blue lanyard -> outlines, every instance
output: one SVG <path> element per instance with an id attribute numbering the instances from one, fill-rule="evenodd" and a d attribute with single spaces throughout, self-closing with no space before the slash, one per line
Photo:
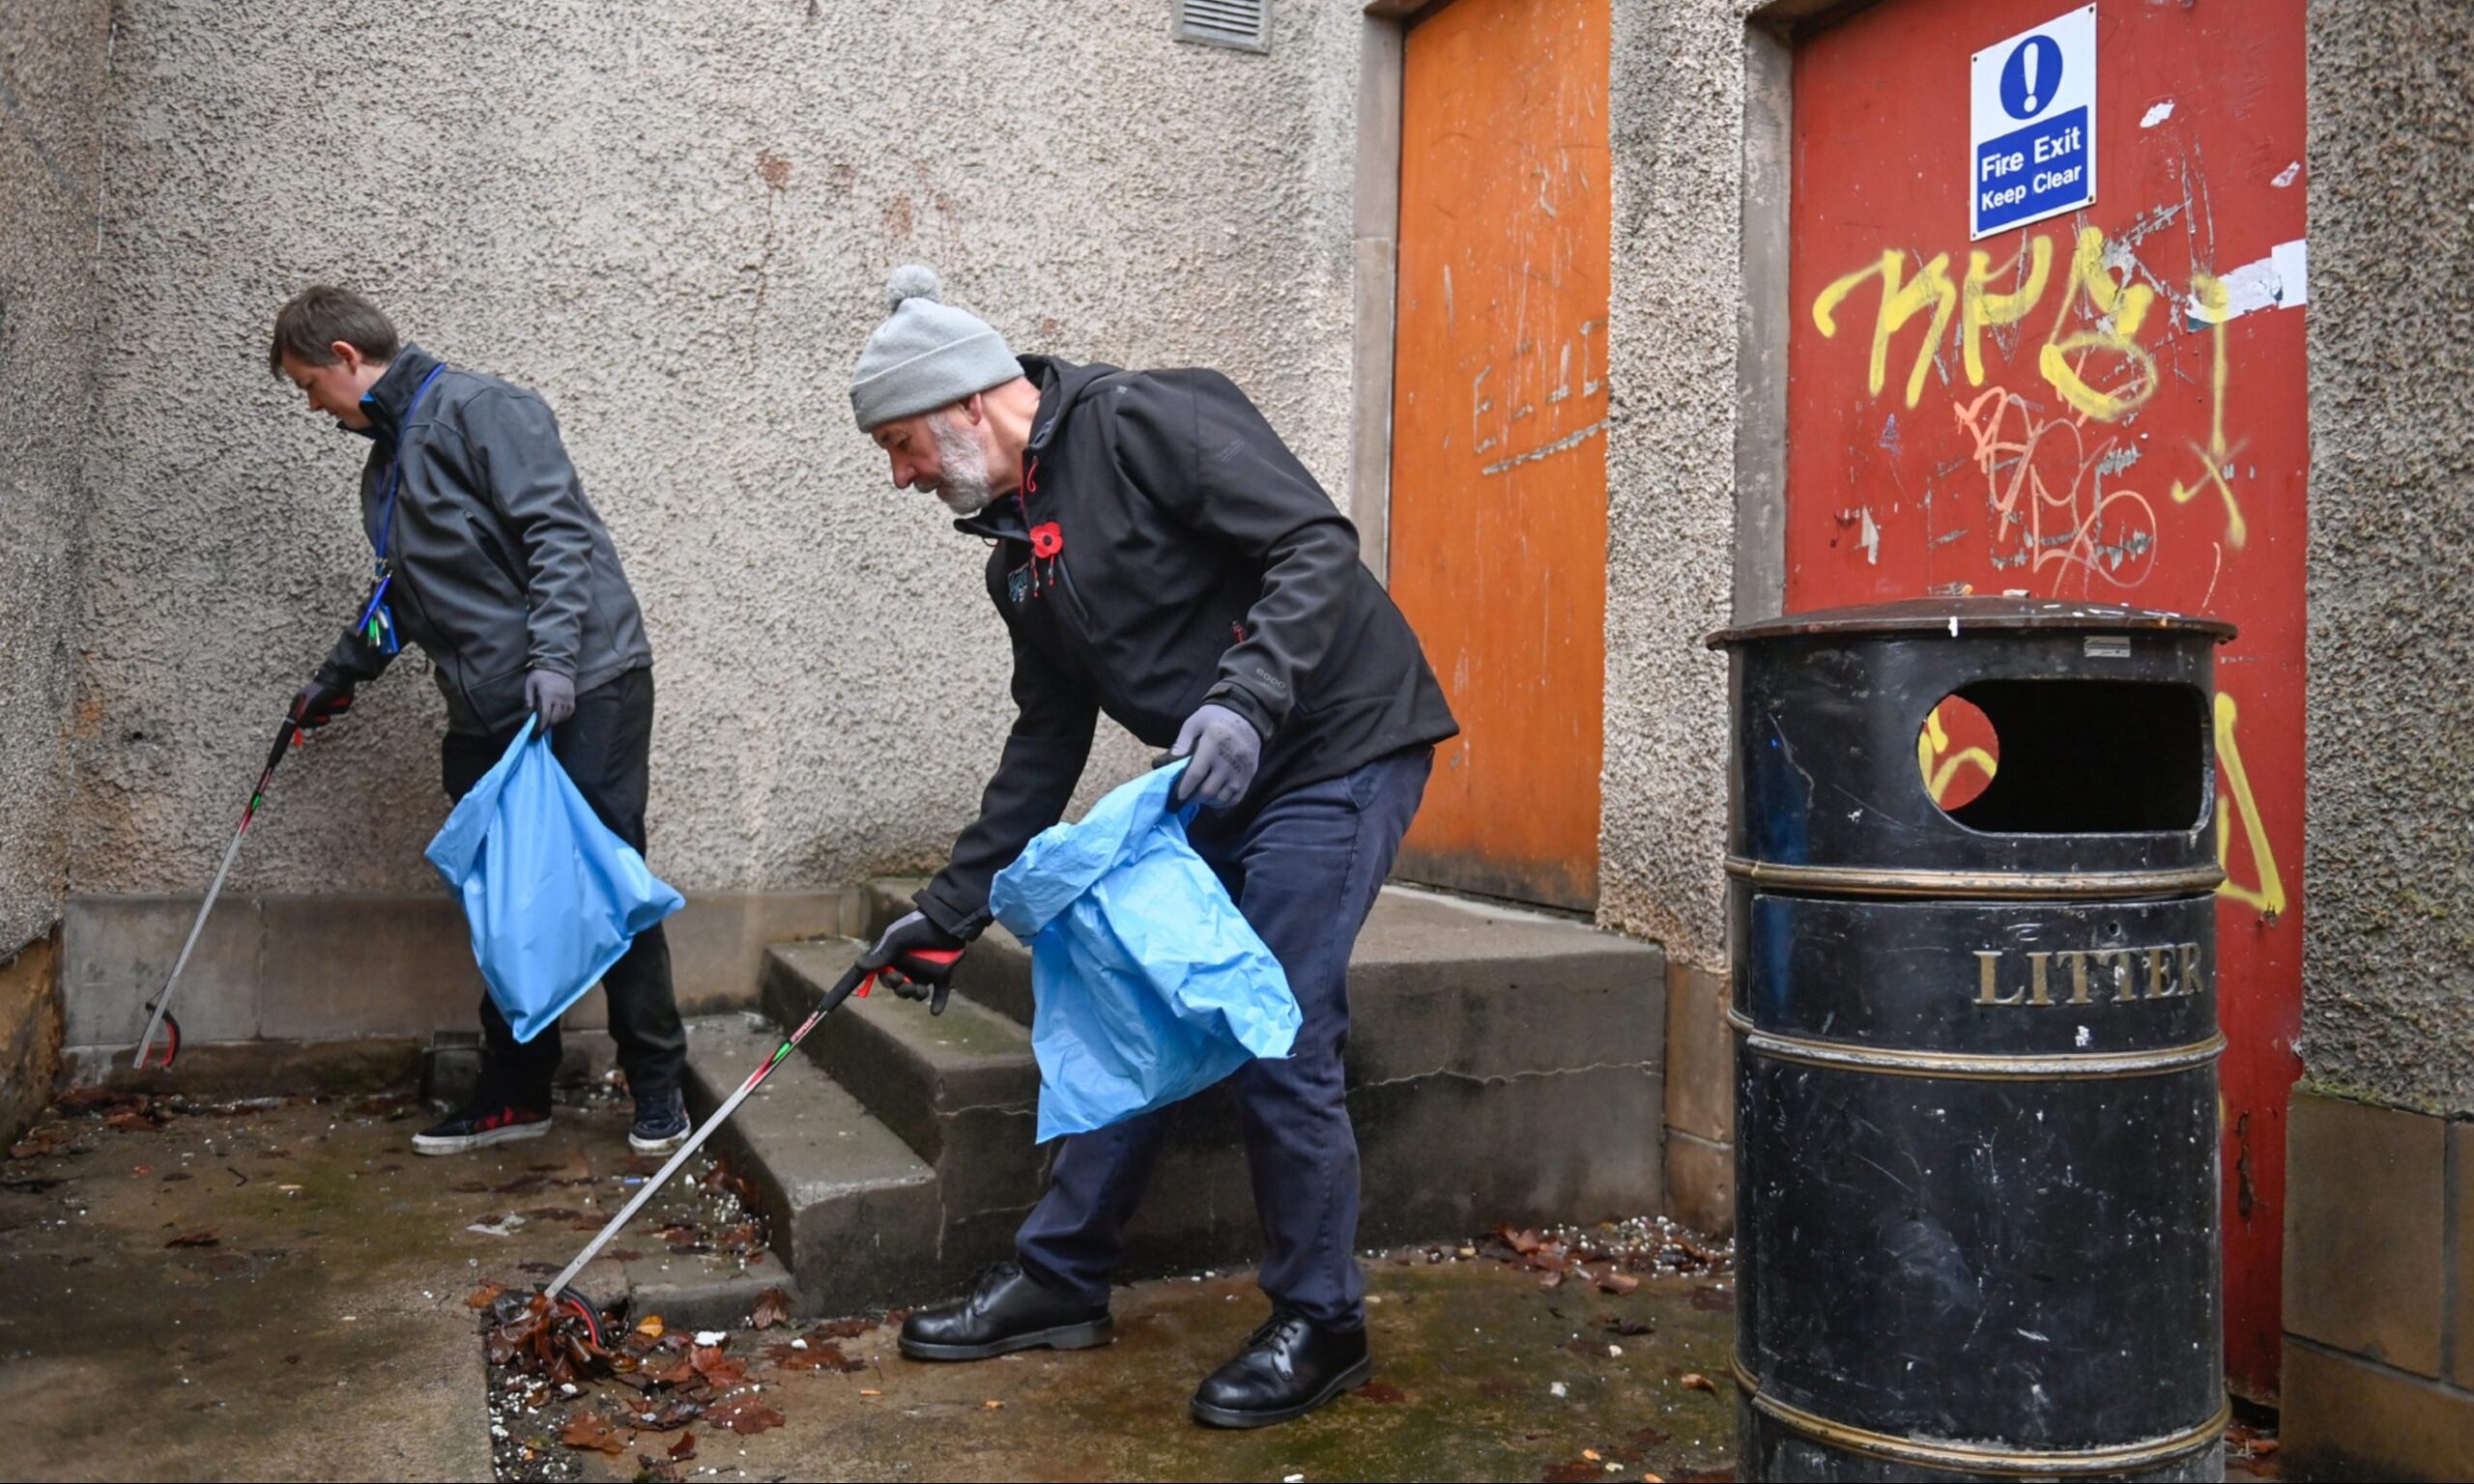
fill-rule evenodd
<path id="1" fill-rule="evenodd" d="M 374 548 L 374 576 L 383 582 L 388 575 L 387 554 L 391 535 L 391 524 L 405 444 L 419 405 L 432 384 L 447 367 L 443 362 L 433 368 L 418 385 L 396 432 L 394 455 L 383 479 L 380 499 L 382 507 L 381 525 Z"/>

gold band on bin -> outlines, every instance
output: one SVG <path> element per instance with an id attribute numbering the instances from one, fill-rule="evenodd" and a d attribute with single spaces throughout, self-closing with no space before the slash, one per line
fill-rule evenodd
<path id="1" fill-rule="evenodd" d="M 2190 1044 L 2136 1051 L 2003 1055 L 1876 1048 L 1761 1030 L 1731 1006 L 1726 1019 L 1752 1050 L 1772 1058 L 1838 1070 L 1881 1074 L 1963 1079 L 2069 1080 L 2161 1075 L 2203 1066 L 2218 1058 L 2228 1042 L 2221 1032 Z"/>
<path id="2" fill-rule="evenodd" d="M 1958 1472 L 2054 1477 L 2118 1474 L 2154 1467 L 2213 1444 L 2220 1439 L 2230 1417 L 2229 1401 L 2224 1402 L 2208 1420 L 2178 1432 L 2131 1443 L 2074 1449 L 2029 1450 L 1957 1444 L 1880 1433 L 1825 1418 L 1766 1395 L 1740 1356 L 1731 1357 L 1736 1382 L 1755 1409 L 1798 1434 L 1841 1449 L 1902 1464 Z"/>
<path id="3" fill-rule="evenodd" d="M 2053 899 L 2143 898 L 2215 891 L 2226 877 L 2220 865 L 2147 870 L 2005 872 L 1781 865 L 1730 855 L 1725 862 L 1726 870 L 1756 885 L 1831 895 Z"/>

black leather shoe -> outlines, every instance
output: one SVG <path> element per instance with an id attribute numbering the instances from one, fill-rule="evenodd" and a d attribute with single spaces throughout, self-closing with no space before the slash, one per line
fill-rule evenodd
<path id="1" fill-rule="evenodd" d="M 1112 1340 L 1112 1321 L 1108 1307 L 1079 1304 L 1041 1286 L 1011 1262 L 989 1269 L 969 1298 L 914 1312 L 906 1320 L 899 1340 L 901 1353 L 913 1359 L 948 1361 L 975 1360 L 1038 1347 L 1070 1350 L 1098 1347 Z"/>
<path id="2" fill-rule="evenodd" d="M 1372 1374 L 1367 1341 L 1364 1327 L 1342 1333 L 1322 1329 L 1301 1315 L 1278 1312 L 1250 1337 L 1241 1352 L 1202 1383 L 1192 1403 L 1192 1413 L 1198 1421 L 1224 1428 L 1250 1428 L 1289 1420 L 1309 1413 L 1341 1392 L 1365 1385 Z"/>

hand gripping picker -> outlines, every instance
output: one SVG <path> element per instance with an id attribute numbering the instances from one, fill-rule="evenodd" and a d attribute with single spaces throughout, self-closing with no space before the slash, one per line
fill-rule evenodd
<path id="1" fill-rule="evenodd" d="M 132 1058 L 131 1070 L 143 1070 L 158 1027 L 168 1032 L 161 1067 L 168 1070 L 176 1057 L 182 1040 L 178 1021 L 168 1013 L 169 1001 L 237 857 L 242 841 L 249 831 L 273 775 L 288 748 L 301 734 L 298 721 L 288 716 L 280 727 L 197 916 L 161 991 L 148 1006 L 152 1013 Z"/>
<path id="2" fill-rule="evenodd" d="M 542 1290 L 556 1308 L 562 1308 L 582 1320 L 596 1346 L 604 1344 L 601 1308 L 571 1286 L 577 1275 L 591 1262 L 820 1021 L 852 996 L 866 997 L 879 971 L 865 970 L 855 963 L 820 1001 L 809 1016 L 772 1052 L 636 1192 L 589 1243 Z M 903 959 L 944 967 L 959 958 L 962 950 L 931 951 L 903 954 Z"/>

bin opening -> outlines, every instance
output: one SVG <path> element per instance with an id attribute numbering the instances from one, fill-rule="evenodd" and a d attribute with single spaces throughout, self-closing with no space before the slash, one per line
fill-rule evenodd
<path id="1" fill-rule="evenodd" d="M 2207 704 L 2201 692 L 2187 685 L 2122 680 L 1985 680 L 1945 697 L 1919 729 L 1918 754 L 1928 793 L 1959 824 L 1985 833 L 2182 833 L 2205 821 L 2211 777 Z"/>

